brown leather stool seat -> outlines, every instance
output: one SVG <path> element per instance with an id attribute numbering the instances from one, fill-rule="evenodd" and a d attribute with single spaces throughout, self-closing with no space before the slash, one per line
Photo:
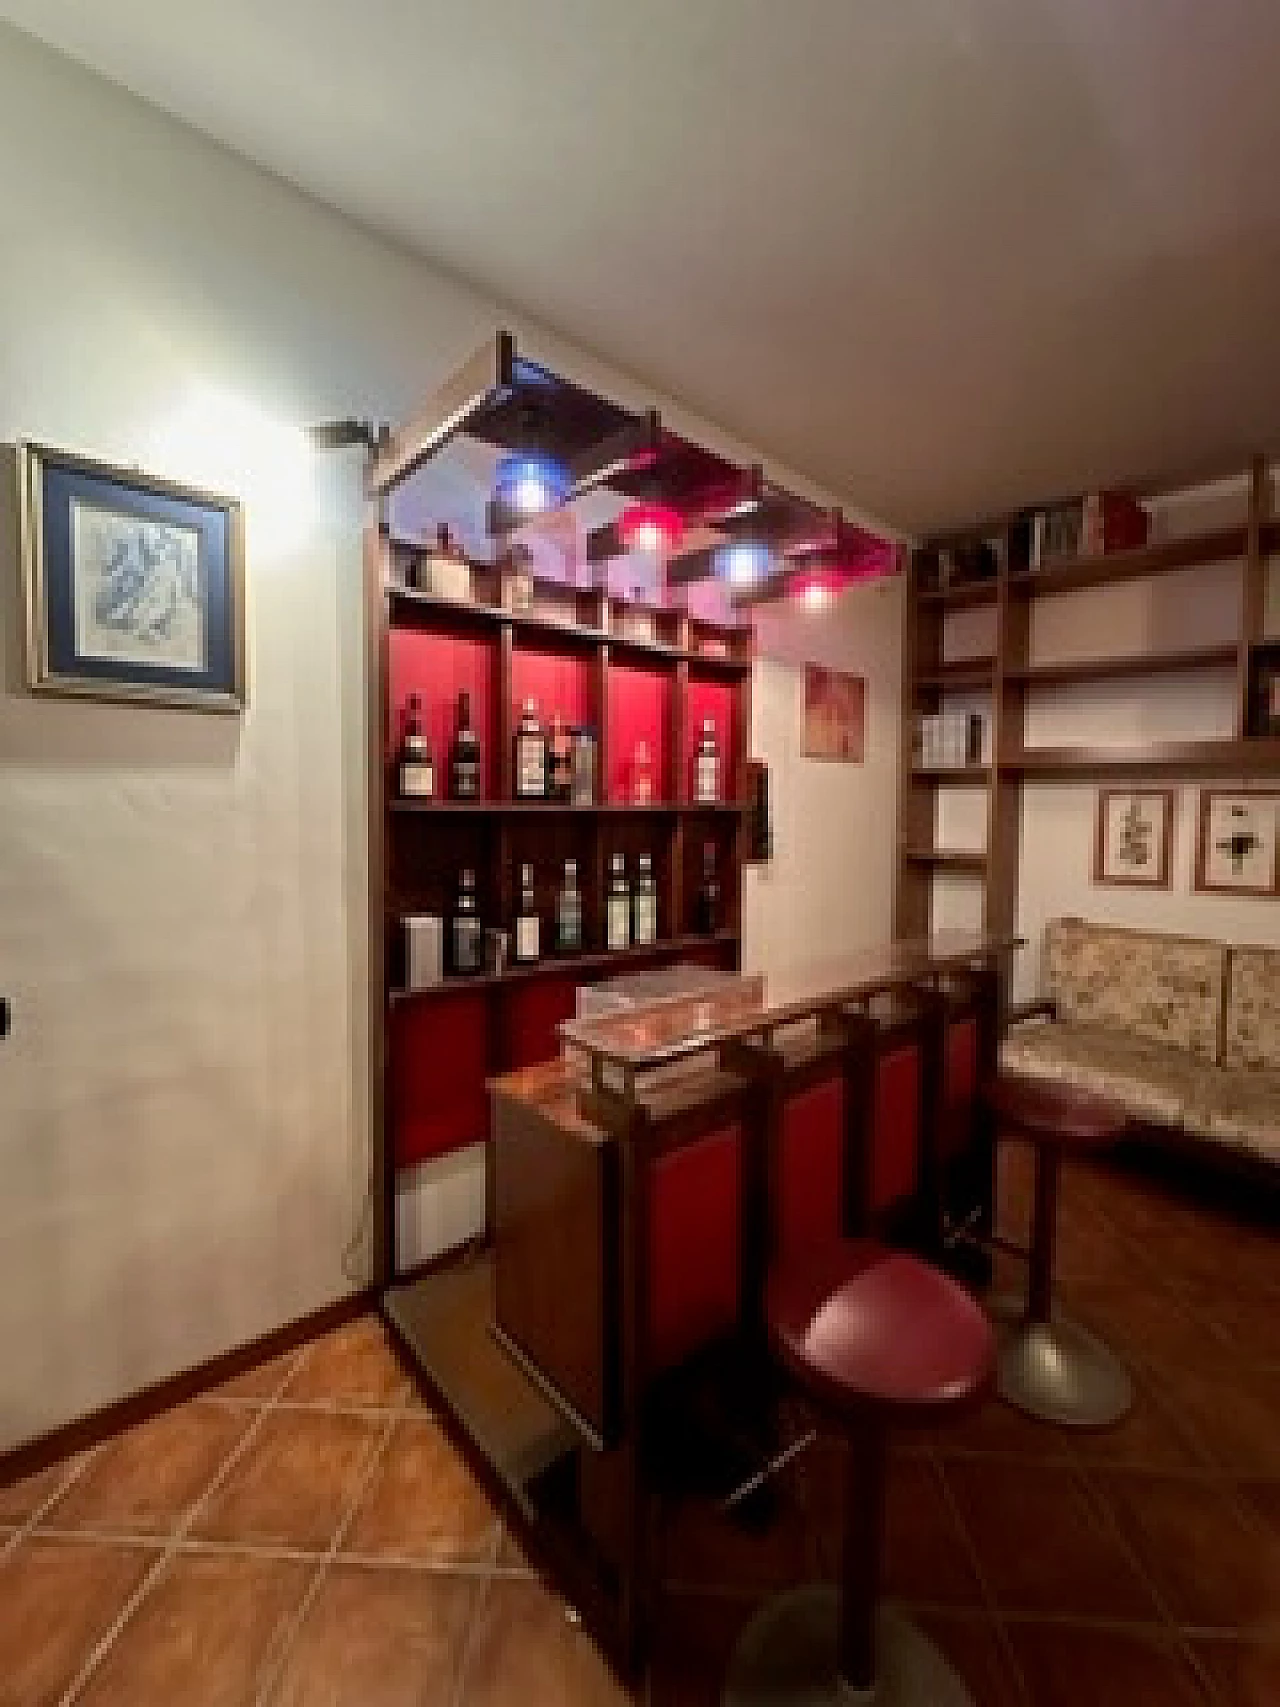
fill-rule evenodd
<path id="1" fill-rule="evenodd" d="M 903 1702 L 942 1707 L 970 1702 L 964 1687 L 930 1643 L 903 1619 L 878 1613 L 887 1431 L 890 1425 L 937 1421 L 973 1403 L 989 1386 L 996 1362 L 993 1334 L 981 1309 L 957 1284 L 935 1269 L 869 1241 L 840 1241 L 777 1263 L 766 1286 L 766 1319 L 773 1350 L 811 1400 L 848 1436 L 851 1446 L 841 1590 L 805 1586 L 768 1604 L 749 1626 L 734 1656 L 724 1698 L 733 1707 L 801 1707 L 837 1701 L 875 1701 L 877 1707 Z"/>
<path id="2" fill-rule="evenodd" d="M 1131 1378 L 1107 1347 L 1081 1327 L 1055 1313 L 1052 1296 L 1060 1166 L 1063 1153 L 1090 1151 L 1117 1143 L 1128 1121 L 1123 1111 L 1104 1099 L 1046 1081 L 1005 1074 L 984 1089 L 984 1098 L 999 1136 L 1022 1138 L 1035 1149 L 1035 1191 L 1027 1302 L 1012 1330 L 1002 1334 L 999 1361 L 999 1392 L 1009 1402 L 1041 1420 L 1076 1426 L 1105 1426 L 1119 1421 L 1132 1406 Z"/>

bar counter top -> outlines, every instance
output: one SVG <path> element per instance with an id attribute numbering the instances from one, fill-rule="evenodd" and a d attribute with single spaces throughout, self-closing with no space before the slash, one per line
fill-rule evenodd
<path id="1" fill-rule="evenodd" d="M 567 1021 L 559 1027 L 563 1041 L 598 1064 L 604 1063 L 630 1074 L 670 1065 L 733 1040 L 794 1023 L 931 978 L 986 964 L 1014 950 L 1023 940 L 1016 936 L 951 931 L 892 943 L 782 971 L 725 980 L 724 988 L 709 993 L 660 999 L 627 1013 Z"/>

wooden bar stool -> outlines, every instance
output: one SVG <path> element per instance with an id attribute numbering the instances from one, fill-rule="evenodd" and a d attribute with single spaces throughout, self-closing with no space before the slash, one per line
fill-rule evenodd
<path id="1" fill-rule="evenodd" d="M 1103 1099 L 1048 1082 L 1004 1074 L 988 1085 L 983 1095 L 999 1136 L 1022 1138 L 1035 1150 L 1035 1194 L 1029 1262 L 1029 1282 L 1026 1309 L 1011 1333 L 1002 1336 L 999 1358 L 999 1392 L 1007 1401 L 1040 1420 L 1073 1426 L 1107 1426 L 1120 1420 L 1132 1406 L 1132 1386 L 1128 1373 L 1110 1350 L 1082 1327 L 1054 1313 L 1053 1288 L 1060 1164 L 1063 1151 L 1088 1151 L 1115 1144 L 1127 1126 L 1124 1112 Z"/>
<path id="2" fill-rule="evenodd" d="M 887 1430 L 892 1423 L 934 1422 L 977 1400 L 990 1384 L 996 1358 L 992 1332 L 979 1306 L 948 1277 L 911 1257 L 862 1241 L 838 1241 L 776 1263 L 766 1287 L 766 1321 L 773 1350 L 810 1399 L 848 1436 L 851 1446 L 841 1587 L 803 1586 L 769 1603 L 749 1625 L 735 1652 L 724 1694 L 725 1707 L 825 1707 L 829 1703 L 875 1703 L 875 1707 L 971 1707 L 969 1693 L 934 1646 L 910 1623 L 879 1608 Z"/>

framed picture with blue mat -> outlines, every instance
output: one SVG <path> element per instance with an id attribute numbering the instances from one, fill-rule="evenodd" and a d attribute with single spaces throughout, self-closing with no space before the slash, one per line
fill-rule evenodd
<path id="1" fill-rule="evenodd" d="M 32 443 L 19 444 L 17 459 L 29 685 L 39 691 L 219 712 L 240 712 L 245 705 L 245 639 L 243 519 L 239 501 Z"/>

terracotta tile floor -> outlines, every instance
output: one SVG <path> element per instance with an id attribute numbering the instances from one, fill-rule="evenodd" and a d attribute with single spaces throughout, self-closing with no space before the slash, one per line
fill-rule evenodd
<path id="1" fill-rule="evenodd" d="M 0 1489 L 0 1707 L 172 1703 L 187 1707 L 621 1707 L 626 1698 L 556 1597 L 541 1584 L 409 1381 L 377 1322 L 366 1319 L 24 1484 Z M 888 1492 L 887 1585 L 950 1656 L 983 1706 L 1274 1707 L 1280 1702 L 1280 1234 L 1133 1169 L 1069 1167 L 1064 1180 L 1061 1289 L 1066 1305 L 1122 1351 L 1135 1376 L 1138 1402 L 1129 1421 L 1109 1433 L 1072 1435 L 1033 1423 L 994 1401 L 960 1425 L 896 1440 Z M 692 1505 L 668 1514 L 662 1534 L 666 1573 L 651 1674 L 640 1695 L 653 1707 L 713 1707 L 735 1637 L 771 1589 L 833 1567 L 843 1453 L 826 1441 L 787 1475 L 771 1531 L 747 1533 Z M 1004 1162 L 1003 1219 L 1019 1232 L 1028 1197 L 1024 1160 L 1014 1152 Z"/>

